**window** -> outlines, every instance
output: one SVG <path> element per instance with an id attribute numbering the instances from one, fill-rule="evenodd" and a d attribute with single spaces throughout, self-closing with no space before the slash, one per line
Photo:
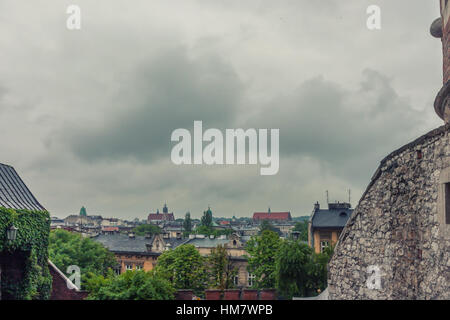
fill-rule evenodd
<path id="1" fill-rule="evenodd" d="M 450 181 L 449 183 L 445 183 L 444 188 L 444 196 L 445 214 L 445 220 L 446 224 L 450 224 Z"/>
<path id="2" fill-rule="evenodd" d="M 126 270 L 133 270 L 133 266 L 129 264 L 126 265 Z"/>
<path id="3" fill-rule="evenodd" d="M 116 275 L 120 275 L 121 273 L 121 271 L 120 266 L 115 268 L 114 267 L 114 272 Z"/>
<path id="4" fill-rule="evenodd" d="M 135 270 L 142 270 L 142 266 L 140 265 L 136 265 Z"/>
<path id="5" fill-rule="evenodd" d="M 251 287 L 254 285 L 254 281 L 256 277 L 254 274 L 248 273 L 248 286 Z"/>
<path id="6" fill-rule="evenodd" d="M 321 241 L 320 244 L 320 252 L 323 253 L 324 249 L 328 247 L 329 247 L 329 241 Z"/>
<path id="7" fill-rule="evenodd" d="M 237 286 L 239 285 L 239 277 L 238 276 L 234 276 L 233 281 L 234 285 Z"/>

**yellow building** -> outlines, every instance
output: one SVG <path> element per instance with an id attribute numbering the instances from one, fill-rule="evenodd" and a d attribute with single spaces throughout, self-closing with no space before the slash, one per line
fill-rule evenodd
<path id="1" fill-rule="evenodd" d="M 338 240 L 341 233 L 353 211 L 349 203 L 328 203 L 328 209 L 320 209 L 320 204 L 317 202 L 314 207 L 314 209 L 309 221 L 308 230 L 308 245 L 313 248 L 316 253 L 321 253 L 327 247 L 331 245 L 335 245 Z"/>

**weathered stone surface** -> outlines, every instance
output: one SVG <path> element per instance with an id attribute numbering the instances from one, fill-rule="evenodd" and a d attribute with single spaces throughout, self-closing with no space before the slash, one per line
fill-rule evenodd
<path id="1" fill-rule="evenodd" d="M 440 177 L 442 172 L 450 167 L 450 145 L 449 124 L 434 130 L 391 154 L 382 161 L 373 178 L 342 233 L 329 266 L 329 299 L 450 299 L 450 242 L 447 225 L 442 226 L 439 208 Z M 379 267 L 381 276 L 381 289 L 369 289 L 366 283 L 369 276 L 367 269 L 370 265 Z"/>
<path id="2" fill-rule="evenodd" d="M 434 20 L 430 28 L 430 32 L 432 36 L 438 38 L 442 38 L 443 36 L 443 30 L 442 19 L 441 17 L 435 20 Z"/>

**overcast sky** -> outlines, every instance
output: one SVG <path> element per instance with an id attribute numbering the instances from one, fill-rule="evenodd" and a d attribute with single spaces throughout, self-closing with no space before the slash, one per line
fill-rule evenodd
<path id="1" fill-rule="evenodd" d="M 433 111 L 433 101 L 442 84 L 442 50 L 440 41 L 430 36 L 430 23 L 439 16 L 439 1 L 397 0 L 279 0 L 186 0 L 180 1 L 154 0 L 50 1 L 0 0 L 0 162 L 14 166 L 40 202 L 55 216 L 63 217 L 75 213 L 84 205 L 90 214 L 142 219 L 166 203 L 178 218 L 188 211 L 197 218 L 210 204 L 215 216 L 251 216 L 254 211 L 291 211 L 293 216 L 309 215 L 316 200 L 325 205 L 325 190 L 329 190 L 330 200 L 348 201 L 347 189 L 352 190 L 352 204 L 356 205 L 381 159 L 392 151 L 443 123 Z M 260 176 L 257 166 L 175 166 L 170 159 L 172 131 L 177 128 L 192 129 L 194 120 L 202 120 L 204 128 L 280 128 L 280 170 L 276 176 Z M 366 28 L 366 8 L 373 3 L 382 9 L 382 30 L 372 32 Z M 66 29 L 66 9 L 71 3 L 81 7 L 81 30 Z"/>

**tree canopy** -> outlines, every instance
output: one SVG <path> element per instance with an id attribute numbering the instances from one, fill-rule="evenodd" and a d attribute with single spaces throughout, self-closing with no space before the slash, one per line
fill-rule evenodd
<path id="1" fill-rule="evenodd" d="M 223 290 L 230 289 L 234 287 L 234 279 L 237 274 L 237 268 L 233 266 L 232 260 L 225 247 L 221 245 L 216 246 L 218 247 L 212 249 L 210 254 L 208 257 L 208 261 L 210 278 L 212 287 Z"/>
<path id="2" fill-rule="evenodd" d="M 203 292 L 208 282 L 208 275 L 206 267 L 205 258 L 201 256 L 197 249 L 192 245 L 180 245 L 173 250 L 165 251 L 159 258 L 155 270 L 155 274 L 171 282 L 176 289 L 190 289 L 199 294 Z"/>
<path id="3" fill-rule="evenodd" d="M 189 211 L 187 212 L 185 216 L 184 222 L 183 223 L 183 227 L 185 232 L 191 232 L 192 230 L 192 222 Z"/>
<path id="4" fill-rule="evenodd" d="M 212 212 L 208 207 L 208 210 L 203 212 L 203 215 L 201 219 L 201 225 L 207 227 L 211 227 L 213 222 L 212 216 Z"/>
<path id="5" fill-rule="evenodd" d="M 297 222 L 294 227 L 293 231 L 297 231 L 300 232 L 299 240 L 306 241 L 308 241 L 308 221 L 306 220 L 298 222 Z"/>
<path id="6" fill-rule="evenodd" d="M 137 235 L 141 236 L 145 236 L 147 234 L 153 235 L 162 233 L 161 232 L 161 230 L 158 226 L 150 224 L 142 224 L 144 225 L 140 225 L 133 229 L 133 232 Z"/>
<path id="7" fill-rule="evenodd" d="M 282 241 L 277 233 L 269 230 L 264 230 L 260 235 L 252 237 L 247 243 L 246 251 L 248 252 L 248 271 L 256 276 L 254 287 L 259 288 L 275 288 L 275 258 Z"/>
<path id="8" fill-rule="evenodd" d="M 294 296 L 306 297 L 307 296 L 314 296 L 325 289 L 327 285 L 327 265 L 332 254 L 332 248 L 326 248 L 323 253 L 315 254 L 311 248 L 300 240 L 291 240 L 283 241 L 276 256 L 276 266 L 275 275 L 278 292 L 286 298 L 291 298 Z"/>
<path id="9" fill-rule="evenodd" d="M 103 245 L 88 238 L 84 238 L 80 235 L 61 229 L 51 231 L 49 238 L 49 247 L 48 245 L 49 258 L 62 272 L 66 272 L 67 268 L 72 265 L 76 265 L 80 268 L 81 276 L 81 282 L 82 286 L 86 284 L 87 279 L 95 275 L 106 275 L 109 269 L 114 267 L 117 263 L 113 253 L 107 250 Z"/>
<path id="10" fill-rule="evenodd" d="M 169 300 L 173 299 L 175 290 L 170 282 L 167 280 L 157 276 L 153 273 L 140 270 L 138 271 L 128 271 L 118 276 L 113 275 L 111 271 L 106 277 L 100 276 L 95 276 L 88 280 L 88 286 L 92 289 L 88 298 L 92 300 Z"/>

